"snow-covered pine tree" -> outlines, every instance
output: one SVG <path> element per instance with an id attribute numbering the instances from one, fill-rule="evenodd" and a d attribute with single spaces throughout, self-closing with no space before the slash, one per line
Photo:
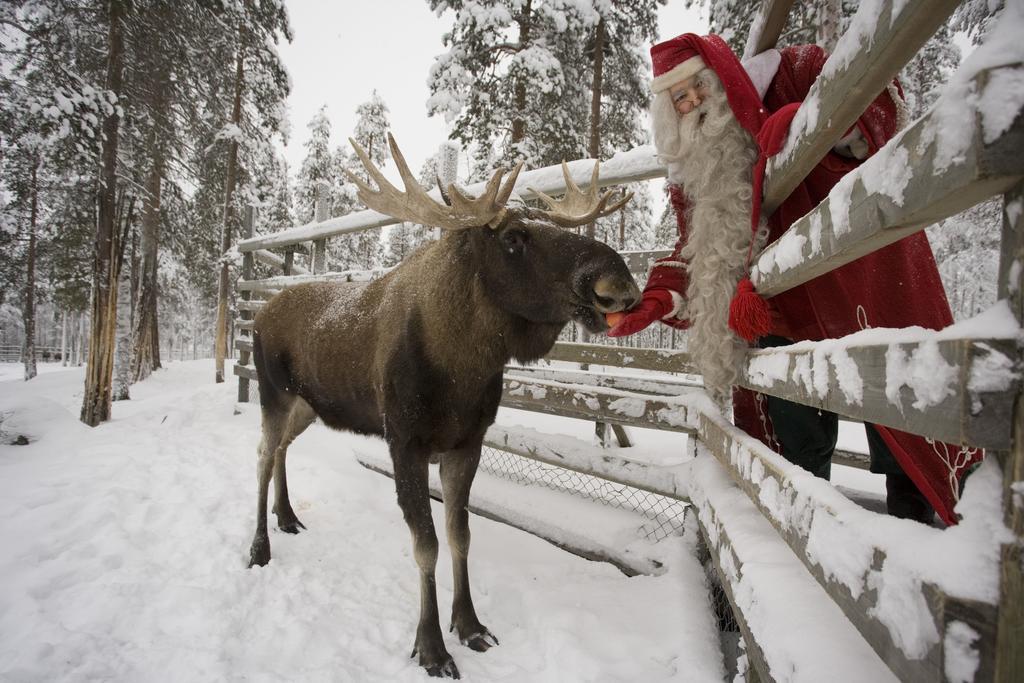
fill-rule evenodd
<path id="1" fill-rule="evenodd" d="M 299 224 L 305 224 L 314 220 L 318 196 L 334 183 L 335 173 L 330 146 L 331 123 L 327 114 L 327 106 L 323 104 L 307 125 L 309 132 L 309 138 L 304 144 L 306 152 L 298 172 L 295 193 L 295 211 Z"/>
<path id="2" fill-rule="evenodd" d="M 954 12 L 951 23 L 951 27 L 954 32 L 965 32 L 975 45 L 980 44 L 989 29 L 1004 9 L 1006 4 L 1005 0 L 964 0 Z"/>
<path id="3" fill-rule="evenodd" d="M 366 152 L 373 163 L 379 167 L 391 156 L 387 141 L 387 133 L 390 127 L 388 116 L 389 109 L 377 92 L 373 90 L 368 100 L 356 107 L 356 122 L 352 137 Z M 371 269 L 378 266 L 382 255 L 381 234 L 379 230 L 366 230 L 339 238 L 348 242 L 354 266 L 360 269 Z M 366 177 L 365 170 L 355 157 L 353 150 L 348 158 L 349 167 L 354 168 L 359 175 Z"/>
<path id="4" fill-rule="evenodd" d="M 388 227 L 385 239 L 385 247 L 382 257 L 382 265 L 385 267 L 392 267 L 400 263 L 411 252 L 409 236 L 411 225 L 403 221 L 397 224 Z"/>
<path id="5" fill-rule="evenodd" d="M 658 249 L 673 249 L 679 236 L 677 218 L 674 210 L 668 200 L 668 186 L 666 181 L 663 187 L 663 193 L 666 194 L 664 207 L 655 225 L 653 240 L 653 248 Z"/>
<path id="6" fill-rule="evenodd" d="M 591 70 L 581 70 L 583 48 L 599 16 L 592 6 L 541 0 L 484 0 L 473 2 L 458 0 L 429 0 L 430 8 L 437 13 L 451 9 L 455 15 L 452 29 L 442 39 L 448 50 L 434 59 L 428 82 L 432 93 L 427 103 L 429 113 L 443 115 L 453 126 L 452 137 L 473 150 L 471 169 L 475 177 L 495 165 L 510 166 L 521 159 L 531 168 L 583 156 L 590 99 Z"/>
<path id="7" fill-rule="evenodd" d="M 351 169 L 350 149 L 347 144 L 336 147 L 331 159 L 331 174 L 333 181 L 329 189 L 329 216 L 342 216 L 364 208 L 358 200 L 355 186 L 349 182 L 343 171 L 346 167 Z M 358 268 L 353 240 L 346 236 L 338 236 L 327 241 L 328 269 L 338 271 L 350 270 Z"/>
<path id="8" fill-rule="evenodd" d="M 255 234 L 265 234 L 279 231 L 298 224 L 295 209 L 288 164 L 284 157 L 273 152 L 268 158 L 266 170 L 266 193 L 257 212 L 255 230 Z"/>

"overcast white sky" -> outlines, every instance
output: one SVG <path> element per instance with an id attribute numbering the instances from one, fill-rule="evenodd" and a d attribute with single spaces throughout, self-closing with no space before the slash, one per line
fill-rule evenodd
<path id="1" fill-rule="evenodd" d="M 413 169 L 418 169 L 446 137 L 447 131 L 443 116 L 428 117 L 425 103 L 429 95 L 426 78 L 435 57 L 443 52 L 442 34 L 449 29 L 455 15 L 450 12 L 437 17 L 429 9 L 426 0 L 379 0 L 373 3 L 331 0 L 286 0 L 295 39 L 278 47 L 293 84 L 289 99 L 291 136 L 284 151 L 293 175 L 297 171 L 305 155 L 304 143 L 308 140 L 307 124 L 324 103 L 332 126 L 331 148 L 346 142 L 355 125 L 355 108 L 368 98 L 375 88 L 390 109 L 391 129 Z M 669 37 L 686 32 L 706 33 L 706 18 L 684 7 L 683 0 L 671 0 L 658 12 L 661 37 Z"/>

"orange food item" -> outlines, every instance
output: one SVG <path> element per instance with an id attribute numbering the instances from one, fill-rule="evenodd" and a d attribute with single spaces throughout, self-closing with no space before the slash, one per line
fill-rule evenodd
<path id="1" fill-rule="evenodd" d="M 625 313 L 621 312 L 614 312 L 605 314 L 606 321 L 610 328 L 613 328 L 617 325 L 626 317 Z"/>

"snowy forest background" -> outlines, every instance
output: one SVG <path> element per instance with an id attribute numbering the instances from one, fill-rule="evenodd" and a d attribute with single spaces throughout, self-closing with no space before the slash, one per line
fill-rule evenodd
<path id="1" fill-rule="evenodd" d="M 359 168 L 348 146 L 331 148 L 332 124 L 325 107 L 307 123 L 311 135 L 300 168 L 289 168 L 279 147 L 290 134 L 287 108 L 290 80 L 276 46 L 293 38 L 283 0 L 7 0 L 0 7 L 0 346 L 3 360 L 25 361 L 25 378 L 34 377 L 36 358 L 80 364 L 92 353 L 81 420 L 94 425 L 110 416 L 102 378 L 113 371 L 113 399 L 128 397 L 130 384 L 146 377 L 165 360 L 211 356 L 217 336 L 219 299 L 223 325 L 237 317 L 233 299 L 240 261 L 234 251 L 245 206 L 256 206 L 256 235 L 314 221 L 318 195 L 325 195 L 329 218 L 362 209 L 341 168 Z M 448 121 L 452 148 L 461 155 L 461 184 L 481 180 L 497 166 L 524 160 L 529 169 L 583 157 L 603 158 L 647 142 L 649 46 L 659 38 L 656 13 L 667 0 L 425 0 L 430 9 L 449 22 L 433 63 L 418 65 L 431 88 L 428 102 L 389 103 L 368 91 L 350 134 L 378 164 L 386 163 L 390 106 L 419 107 Z M 973 315 L 994 303 L 1001 206 L 989 201 L 928 231 L 957 320 Z M 959 46 L 979 42 L 1003 4 L 994 0 L 971 0 L 964 3 L 899 76 L 914 118 L 924 112 L 962 56 Z M 597 236 L 620 250 L 670 248 L 675 240 L 674 217 L 665 213 L 662 181 L 637 185 L 629 210 L 599 222 Z M 393 267 L 435 231 L 405 224 L 331 239 L 328 244 L 328 271 Z M 859 3 L 843 0 L 797 2 L 779 46 L 812 42 L 832 47 Z M 758 3 L 735 0 L 684 0 L 685 5 L 703 7 L 711 25 L 740 55 Z M 662 330 L 629 340 L 646 346 L 680 342 Z M 440 163 L 437 155 L 422 161 L 421 182 L 432 185 Z M 257 277 L 278 274 L 271 266 L 257 264 Z M 296 265 L 307 266 L 306 255 L 296 254 Z"/>

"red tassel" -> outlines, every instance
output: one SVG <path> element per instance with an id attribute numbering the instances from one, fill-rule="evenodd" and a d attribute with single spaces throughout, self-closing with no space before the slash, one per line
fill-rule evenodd
<path id="1" fill-rule="evenodd" d="M 729 327 L 742 338 L 751 343 L 758 338 L 767 334 L 771 328 L 771 316 L 766 301 L 758 295 L 751 280 L 745 277 L 738 283 L 737 292 L 730 303 L 729 318 Z"/>

